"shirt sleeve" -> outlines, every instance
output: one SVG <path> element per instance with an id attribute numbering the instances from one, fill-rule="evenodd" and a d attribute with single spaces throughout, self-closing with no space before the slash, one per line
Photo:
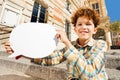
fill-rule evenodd
<path id="1" fill-rule="evenodd" d="M 83 74 L 89 77 L 92 77 L 98 73 L 99 73 L 99 72 L 103 66 L 105 62 L 105 58 L 104 54 L 107 50 L 107 46 L 105 42 L 105 41 L 100 40 L 98 41 L 97 41 L 96 45 L 92 47 L 93 48 L 89 51 L 92 55 L 89 57 L 91 58 L 85 59 L 86 58 L 82 55 L 79 56 L 77 55 L 78 51 L 74 46 L 71 46 L 64 54 L 64 55 L 70 63 L 76 67 L 78 72 L 80 73 L 78 74 Z"/>
<path id="2" fill-rule="evenodd" d="M 32 60 L 32 62 L 40 65 L 44 65 L 49 66 L 61 63 L 62 62 L 67 59 L 63 56 L 64 51 L 65 53 L 65 48 L 64 48 L 60 50 L 55 50 L 53 53 L 46 57 L 42 58 L 37 58 Z"/>

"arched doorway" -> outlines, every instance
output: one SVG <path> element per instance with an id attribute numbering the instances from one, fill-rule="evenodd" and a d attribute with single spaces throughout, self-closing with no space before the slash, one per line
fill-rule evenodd
<path id="1" fill-rule="evenodd" d="M 94 40 L 95 39 L 99 39 L 106 40 L 105 36 L 105 32 L 104 29 L 98 28 L 97 33 L 93 35 Z"/>

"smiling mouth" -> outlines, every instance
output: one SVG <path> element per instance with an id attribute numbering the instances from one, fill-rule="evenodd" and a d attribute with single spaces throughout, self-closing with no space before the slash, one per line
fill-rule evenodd
<path id="1" fill-rule="evenodd" d="M 88 33 L 88 31 L 80 31 L 80 33 Z"/>

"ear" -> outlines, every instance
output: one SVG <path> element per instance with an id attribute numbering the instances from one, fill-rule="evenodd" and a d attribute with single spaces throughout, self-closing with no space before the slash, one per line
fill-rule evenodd
<path id="1" fill-rule="evenodd" d="M 76 33 L 76 27 L 74 25 L 74 30 Z"/>
<path id="2" fill-rule="evenodd" d="M 98 27 L 94 28 L 94 30 L 93 34 L 96 34 L 98 28 L 96 28 Z"/>

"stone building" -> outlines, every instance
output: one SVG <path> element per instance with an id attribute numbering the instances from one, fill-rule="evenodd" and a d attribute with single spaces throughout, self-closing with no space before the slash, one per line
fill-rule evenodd
<path id="1" fill-rule="evenodd" d="M 86 6 L 90 7 L 94 9 L 100 14 L 101 20 L 101 24 L 99 26 L 100 30 L 106 34 L 100 34 L 100 33 L 96 36 L 95 37 L 96 39 L 101 38 L 106 40 L 109 46 L 111 44 L 111 40 L 110 33 L 107 28 L 109 23 L 109 16 L 108 18 L 105 2 L 104 0 L 0 0 L 0 31 L 1 29 L 0 36 L 0 42 L 1 44 L 8 40 L 9 36 L 9 34 L 12 29 L 13 28 L 19 24 L 24 23 L 30 22 L 45 23 L 51 24 L 57 28 L 57 29 L 61 29 L 65 30 L 67 34 L 69 39 L 72 41 L 76 39 L 77 37 L 75 33 L 74 34 L 73 26 L 70 22 L 71 14 L 77 9 L 82 6 Z M 60 46 L 63 46 L 61 43 Z"/>
<path id="2" fill-rule="evenodd" d="M 109 47 L 108 49 L 110 49 L 110 47 L 112 44 L 111 38 L 111 34 L 108 28 L 110 23 L 110 19 L 107 13 L 106 5 L 104 0 L 86 0 L 85 2 L 86 6 L 88 6 L 96 10 L 98 10 L 96 11 L 100 14 L 100 18 L 101 24 L 99 26 L 98 32 L 97 33 L 94 37 L 97 39 L 102 39 L 106 40 L 107 43 Z"/>

